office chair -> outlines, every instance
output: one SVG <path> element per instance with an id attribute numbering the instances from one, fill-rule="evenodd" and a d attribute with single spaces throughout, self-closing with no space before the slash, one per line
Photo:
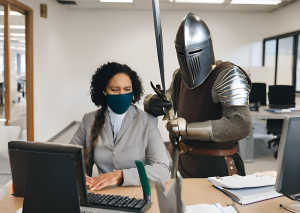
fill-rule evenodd
<path id="1" fill-rule="evenodd" d="M 252 83 L 252 87 L 249 96 L 249 103 L 250 101 L 249 107 L 251 111 L 258 111 L 259 105 L 266 106 L 266 84 L 264 83 Z"/>
<path id="2" fill-rule="evenodd" d="M 295 88 L 294 86 L 284 85 L 272 85 L 274 86 L 269 86 L 269 91 L 268 95 L 269 101 L 269 107 L 272 108 L 282 109 L 287 108 L 295 107 Z M 271 148 L 272 143 L 274 148 L 277 147 L 273 157 L 277 158 L 278 150 L 283 123 L 283 119 L 268 119 L 267 122 L 267 133 L 270 134 L 276 135 L 277 137 L 269 141 L 268 142 L 268 147 Z"/>

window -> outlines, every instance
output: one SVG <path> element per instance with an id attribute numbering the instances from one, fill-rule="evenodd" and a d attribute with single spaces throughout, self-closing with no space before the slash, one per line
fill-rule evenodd
<path id="1" fill-rule="evenodd" d="M 285 38 L 279 39 L 278 44 L 278 52 L 276 80 L 276 85 L 293 85 L 292 73 L 293 51 L 293 37 L 289 37 Z"/>
<path id="2" fill-rule="evenodd" d="M 268 76 L 266 80 L 267 80 L 266 84 L 269 85 L 273 85 L 275 80 L 275 73 L 276 55 L 276 40 L 274 39 L 275 40 L 266 41 L 265 46 L 265 66 L 267 69 L 267 76 Z"/>
<path id="3" fill-rule="evenodd" d="M 264 39 L 263 44 L 263 66 L 264 66 L 271 70 L 272 73 L 274 73 L 274 78 L 272 75 L 270 81 L 274 83 L 274 85 L 291 85 L 295 86 L 295 90 L 300 93 L 300 47 L 299 43 L 300 37 L 300 30 L 295 32 L 289 33 Z"/>

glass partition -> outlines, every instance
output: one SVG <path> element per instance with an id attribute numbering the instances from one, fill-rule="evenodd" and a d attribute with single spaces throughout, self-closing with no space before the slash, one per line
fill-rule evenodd
<path id="1" fill-rule="evenodd" d="M 26 111 L 26 77 L 25 38 L 25 15 L 22 14 L 15 11 L 11 10 L 9 20 L 10 18 L 10 84 L 11 106 L 11 126 L 20 126 L 21 130 L 20 139 L 27 140 L 27 129 L 26 125 L 27 121 Z"/>
<path id="2" fill-rule="evenodd" d="M 1 4 L 0 6 L 0 125 L 4 125 L 5 120 L 5 109 L 4 105 L 5 101 L 4 92 L 4 8 Z"/>

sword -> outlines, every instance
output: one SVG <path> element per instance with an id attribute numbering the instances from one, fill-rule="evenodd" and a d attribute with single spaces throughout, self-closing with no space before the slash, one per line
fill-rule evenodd
<path id="1" fill-rule="evenodd" d="M 152 0 L 153 13 L 154 23 L 155 32 L 156 42 L 157 52 L 159 65 L 160 71 L 161 81 L 163 89 L 163 90 L 164 95 L 166 91 L 165 88 L 164 68 L 163 53 L 163 46 L 162 31 L 161 26 L 160 13 L 158 0 Z"/>
<path id="2" fill-rule="evenodd" d="M 159 4 L 158 0 L 152 0 L 152 4 L 154 23 L 156 41 L 157 53 L 159 65 L 161 79 L 163 95 L 159 90 L 161 91 L 159 86 L 158 85 L 155 89 L 151 81 L 151 86 L 152 86 L 154 90 L 161 98 L 166 99 L 165 92 L 166 94 L 165 85 L 164 70 L 163 49 L 163 44 L 162 33 L 160 15 Z M 176 176 L 177 169 L 178 165 L 179 151 L 180 147 L 179 146 L 179 138 L 172 138 L 172 155 L 173 165 L 171 171 L 171 178 L 175 178 Z M 168 110 L 164 109 L 164 110 L 166 114 L 165 118 L 163 120 L 166 118 L 173 119 L 174 117 L 172 110 Z"/>

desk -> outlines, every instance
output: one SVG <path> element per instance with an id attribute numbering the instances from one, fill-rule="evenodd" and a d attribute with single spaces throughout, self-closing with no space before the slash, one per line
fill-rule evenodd
<path id="1" fill-rule="evenodd" d="M 249 136 L 248 137 L 244 139 L 239 141 L 239 150 L 242 158 L 244 162 L 253 162 L 254 160 L 254 144 L 253 131 L 253 127 L 252 130 Z M 289 117 L 300 117 L 300 112 L 280 113 L 274 113 L 263 110 L 265 109 L 269 109 L 269 107 L 265 106 L 261 106 L 260 108 L 259 106 L 259 111 L 251 111 L 252 120 L 255 119 L 283 119 L 288 116 Z"/>
<path id="2" fill-rule="evenodd" d="M 205 178 L 200 179 L 183 179 L 182 198 L 186 205 L 193 205 L 201 203 L 205 204 L 209 204 L 220 203 L 224 206 L 227 205 L 224 203 L 232 203 L 231 199 L 213 186 L 208 180 Z M 285 197 L 281 197 L 243 206 L 236 204 L 237 208 L 242 213 L 275 213 L 279 212 L 288 213 L 286 210 L 278 208 L 280 204 L 287 205 L 292 201 Z M 23 202 L 23 198 L 16 198 L 11 195 L 11 184 L 9 183 L 6 187 L 8 191 L 8 195 L 0 202 L 0 212 L 11 213 L 16 213 L 17 210 L 22 207 Z M 109 189 L 104 189 L 97 192 L 104 194 L 110 194 L 128 196 L 139 198 L 142 198 L 143 195 L 141 187 L 117 187 Z M 153 203 L 151 207 L 146 213 L 158 213 L 159 209 L 155 187 L 153 183 L 151 183 L 152 201 Z M 167 191 L 171 186 L 173 180 L 170 180 L 166 185 Z"/>
<path id="3" fill-rule="evenodd" d="M 269 107 L 265 106 L 261 106 L 260 108 L 259 106 L 259 111 L 251 111 L 252 120 L 253 119 L 284 119 L 286 116 L 291 117 L 300 117 L 300 112 L 296 112 L 280 113 L 274 113 L 263 110 L 265 109 L 269 109 Z"/>

